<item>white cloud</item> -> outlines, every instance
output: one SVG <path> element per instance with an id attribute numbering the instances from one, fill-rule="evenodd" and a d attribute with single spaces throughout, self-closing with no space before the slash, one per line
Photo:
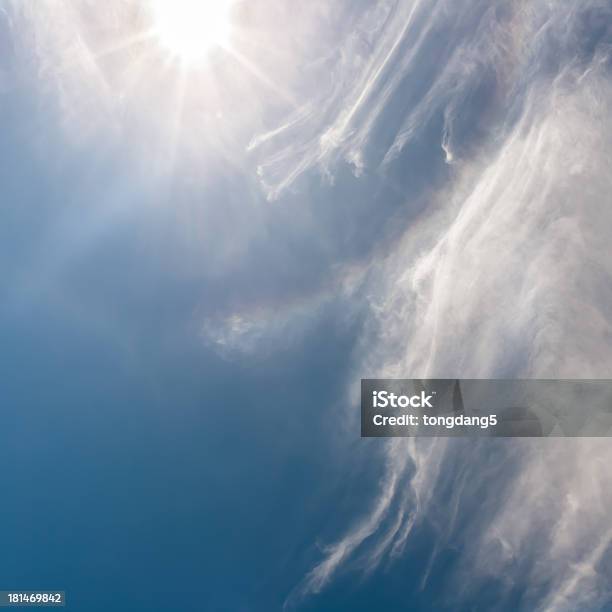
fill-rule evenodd
<path id="1" fill-rule="evenodd" d="M 494 127 L 479 154 L 463 161 L 427 211 L 406 230 L 403 238 L 385 258 L 376 262 L 379 278 L 372 280 L 372 320 L 367 341 L 370 351 L 358 371 L 368 377 L 444 377 L 607 378 L 612 370 L 612 259 L 610 194 L 612 190 L 612 123 L 609 112 L 612 102 L 609 45 L 595 49 L 579 29 L 587 9 L 601 10 L 599 3 L 579 7 L 564 3 L 517 7 L 510 36 L 502 45 L 517 52 L 505 58 L 488 30 L 471 47 L 499 60 L 498 72 L 508 79 L 496 102 Z M 387 471 L 370 512 L 340 538 L 302 584 L 302 594 L 318 591 L 352 555 L 373 569 L 388 555 L 407 554 L 410 531 L 422 520 L 435 525 L 440 538 L 428 562 L 421 563 L 424 585 L 440 548 L 457 541 L 463 558 L 448 578 L 458 596 L 469 598 L 488 577 L 511 586 L 522 583 L 525 609 L 552 610 L 597 609 L 612 597 L 603 567 L 610 556 L 611 534 L 607 510 L 610 506 L 612 449 L 606 439 L 520 440 L 466 446 L 462 440 L 387 444 Z M 428 111 L 418 105 L 399 132 L 389 152 L 399 152 Z M 429 92 L 432 104 L 449 87 L 448 66 Z M 452 153 L 447 130 L 442 145 Z M 456 113 L 451 100 L 447 115 Z M 369 537 L 368 548 L 358 548 Z"/>

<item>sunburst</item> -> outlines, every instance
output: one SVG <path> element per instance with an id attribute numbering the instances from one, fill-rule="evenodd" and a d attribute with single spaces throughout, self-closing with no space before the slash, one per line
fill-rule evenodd
<path id="1" fill-rule="evenodd" d="M 188 62 L 205 58 L 215 47 L 224 47 L 228 45 L 231 32 L 231 6 L 234 0 L 152 0 L 152 7 L 154 26 L 154 31 L 160 43 L 171 53 L 183 61 Z"/>

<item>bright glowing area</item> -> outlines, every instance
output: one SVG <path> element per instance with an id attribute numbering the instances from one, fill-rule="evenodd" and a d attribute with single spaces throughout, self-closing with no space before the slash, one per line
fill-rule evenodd
<path id="1" fill-rule="evenodd" d="M 201 59 L 215 46 L 223 46 L 227 44 L 230 32 L 230 11 L 232 0 L 153 0 L 154 28 L 161 42 L 170 52 L 185 60 Z"/>

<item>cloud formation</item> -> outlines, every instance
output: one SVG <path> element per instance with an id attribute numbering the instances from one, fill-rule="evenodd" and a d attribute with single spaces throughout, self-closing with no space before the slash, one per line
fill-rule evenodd
<path id="1" fill-rule="evenodd" d="M 367 346 L 378 346 L 357 369 L 367 377 L 443 377 L 606 378 L 612 367 L 612 248 L 609 241 L 612 152 L 611 11 L 608 3 L 519 3 L 513 6 L 469 4 L 481 19 L 467 19 L 464 7 L 439 2 L 430 4 L 417 29 L 397 7 L 401 32 L 384 22 L 390 37 L 380 36 L 380 57 L 352 103 L 345 102 L 343 120 L 326 132 L 346 158 L 357 166 L 393 163 L 435 113 L 441 113 L 440 145 L 445 161 L 456 165 L 427 208 L 386 255 L 373 262 L 368 295 L 374 295 Z M 419 565 L 424 589 L 440 550 L 453 545 L 464 552 L 445 578 L 466 605 L 489 580 L 498 586 L 501 603 L 531 610 L 601 609 L 609 601 L 610 529 L 605 509 L 610 504 L 612 451 L 605 440 L 567 439 L 563 440 L 491 441 L 473 446 L 458 440 L 389 441 L 386 450 L 386 472 L 369 513 L 333 545 L 296 591 L 300 596 L 321 591 L 345 563 L 375 569 L 383 560 L 409 553 L 410 533 L 420 525 L 433 526 L 437 534 L 429 560 Z M 456 29 L 445 58 L 425 88 L 407 76 L 417 70 L 411 63 L 428 39 L 443 30 L 447 20 L 472 26 Z M 400 86 L 406 101 L 403 118 L 377 157 L 368 157 L 368 142 L 382 139 L 376 128 L 378 118 L 397 111 L 391 100 Z M 372 100 L 374 85 L 386 68 L 392 50 L 405 34 L 408 39 L 396 64 Z M 414 16 L 424 7 L 408 2 L 403 9 Z M 490 85 L 494 90 L 483 98 L 473 96 Z"/>

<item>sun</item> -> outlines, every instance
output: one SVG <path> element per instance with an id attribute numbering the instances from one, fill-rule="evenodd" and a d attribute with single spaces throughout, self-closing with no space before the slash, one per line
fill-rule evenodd
<path id="1" fill-rule="evenodd" d="M 161 44 L 171 53 L 183 60 L 188 61 L 202 59 L 215 47 L 223 47 L 227 45 L 229 38 L 231 26 L 230 19 L 230 11 L 233 0 L 152 0 L 154 27 L 155 32 Z"/>

